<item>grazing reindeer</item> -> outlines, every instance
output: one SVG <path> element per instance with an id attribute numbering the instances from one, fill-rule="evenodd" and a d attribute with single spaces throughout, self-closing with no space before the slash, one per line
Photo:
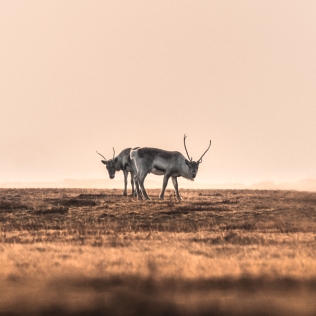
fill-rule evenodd
<path id="1" fill-rule="evenodd" d="M 211 145 L 211 140 L 207 149 L 197 162 L 191 160 L 193 159 L 189 155 L 185 143 L 186 135 L 184 135 L 184 145 L 189 161 L 179 152 L 175 151 L 167 151 L 160 149 L 144 147 L 132 149 L 130 153 L 131 158 L 135 163 L 131 166 L 136 169 L 134 171 L 136 183 L 138 182 L 142 192 L 144 199 L 148 200 L 149 198 L 144 187 L 144 180 L 148 173 L 152 173 L 156 175 L 164 175 L 162 190 L 159 196 L 159 199 L 164 200 L 164 193 L 169 179 L 171 176 L 177 199 L 182 200 L 179 194 L 177 178 L 181 176 L 189 180 L 193 181 L 198 171 L 199 165 L 202 161 L 202 158 L 209 149 Z M 136 198 L 140 199 L 141 198 L 138 194 Z"/>
<path id="2" fill-rule="evenodd" d="M 116 158 L 115 155 L 115 151 L 113 147 L 113 158 L 109 160 L 106 160 L 104 156 L 97 152 L 98 154 L 104 158 L 105 159 L 100 161 L 104 164 L 105 164 L 109 174 L 110 179 L 114 179 L 115 177 L 115 172 L 118 171 L 122 170 L 124 174 L 124 189 L 123 196 L 127 196 L 127 181 L 128 173 L 132 173 L 131 174 L 132 196 L 136 196 L 136 193 L 134 187 L 134 174 L 132 166 L 132 162 L 130 156 L 130 154 L 131 148 L 127 148 L 122 151 Z M 136 184 L 136 191 L 138 192 L 139 191 L 138 184 L 137 182 Z"/>

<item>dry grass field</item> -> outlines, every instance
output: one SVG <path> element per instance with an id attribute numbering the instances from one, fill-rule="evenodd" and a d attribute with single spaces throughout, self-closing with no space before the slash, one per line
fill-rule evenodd
<path id="1" fill-rule="evenodd" d="M 179 190 L 184 200 L 177 203 L 171 190 L 166 190 L 166 201 L 158 201 L 159 190 L 148 190 L 151 201 L 145 202 L 122 196 L 122 190 L 48 189 L 0 189 L 0 315 L 316 315 L 316 193 L 288 191 L 230 190 Z"/>

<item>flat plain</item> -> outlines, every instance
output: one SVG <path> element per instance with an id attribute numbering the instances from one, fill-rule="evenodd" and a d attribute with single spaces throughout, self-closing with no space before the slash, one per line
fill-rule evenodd
<path id="1" fill-rule="evenodd" d="M 291 191 L 243 190 L 180 190 L 183 201 L 176 201 L 172 190 L 167 190 L 165 201 L 158 201 L 159 190 L 147 190 L 152 201 L 138 201 L 134 198 L 121 196 L 123 190 L 57 189 L 0 189 L 0 315 L 316 315 L 316 193 Z"/>

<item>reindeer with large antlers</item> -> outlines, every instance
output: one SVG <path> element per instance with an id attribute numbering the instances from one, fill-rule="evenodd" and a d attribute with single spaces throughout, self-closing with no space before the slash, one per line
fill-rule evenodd
<path id="1" fill-rule="evenodd" d="M 184 145 L 189 161 L 179 152 L 175 151 L 167 151 L 160 149 L 144 147 L 132 149 L 130 155 L 134 163 L 132 166 L 134 168 L 135 180 L 139 183 L 144 199 L 148 200 L 149 198 L 144 187 L 144 180 L 148 173 L 152 173 L 156 175 L 164 175 L 162 190 L 159 196 L 159 199 L 164 200 L 164 193 L 169 179 L 171 176 L 177 199 L 181 200 L 178 190 L 178 186 L 177 177 L 181 176 L 189 180 L 193 181 L 197 174 L 199 166 L 203 157 L 209 149 L 211 145 L 211 140 L 207 149 L 203 154 L 200 159 L 196 162 L 191 159 L 189 155 L 185 143 L 186 135 L 184 135 Z M 141 198 L 137 191 L 137 199 Z"/>
<path id="2" fill-rule="evenodd" d="M 134 197 L 139 190 L 138 185 L 138 183 L 135 184 L 136 186 L 136 191 L 135 193 L 134 183 L 134 174 L 132 166 L 132 162 L 130 156 L 130 154 L 131 148 L 127 148 L 122 151 L 116 158 L 115 155 L 115 151 L 113 147 L 113 158 L 109 160 L 107 160 L 104 156 L 97 152 L 97 154 L 98 154 L 104 158 L 105 159 L 100 161 L 104 164 L 105 164 L 109 174 L 110 179 L 114 179 L 116 171 L 118 171 L 122 170 L 124 174 L 124 188 L 123 195 L 127 197 L 127 183 L 128 173 L 131 173 L 132 197 L 133 195 Z"/>

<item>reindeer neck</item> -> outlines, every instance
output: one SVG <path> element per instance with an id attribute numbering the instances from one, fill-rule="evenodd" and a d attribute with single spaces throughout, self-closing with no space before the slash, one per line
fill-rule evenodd
<path id="1" fill-rule="evenodd" d="M 118 156 L 114 158 L 114 159 L 118 158 L 116 164 L 115 162 L 115 167 L 116 171 L 124 170 L 123 169 L 123 165 L 121 161 Z"/>

